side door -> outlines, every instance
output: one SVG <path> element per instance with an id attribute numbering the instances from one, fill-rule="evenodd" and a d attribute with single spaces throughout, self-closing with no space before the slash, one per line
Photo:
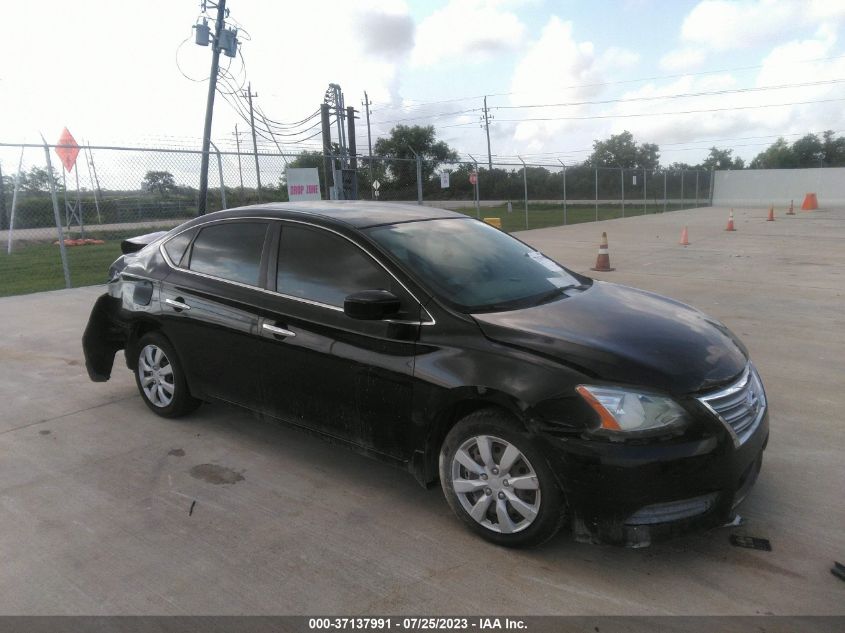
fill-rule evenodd
<path id="1" fill-rule="evenodd" d="M 387 455 L 407 459 L 415 349 L 420 327 L 420 304 L 385 268 L 353 240 L 329 229 L 304 223 L 284 221 L 268 274 L 268 288 L 273 290 L 266 304 L 268 311 L 261 321 L 262 333 L 268 343 L 262 373 L 264 396 L 270 414 Z M 352 293 L 376 289 L 389 290 L 400 298 L 402 309 L 394 320 L 364 321 L 348 317 L 343 310 L 344 299 Z"/>
<path id="2" fill-rule="evenodd" d="M 164 245 L 173 269 L 162 284 L 161 305 L 164 331 L 175 347 L 185 368 L 192 392 L 201 397 L 212 397 L 252 408 L 259 408 L 261 395 L 254 358 L 261 348 L 259 323 L 261 301 L 266 295 L 262 288 L 266 280 L 266 245 L 272 238 L 272 222 L 259 220 L 227 220 L 210 223 L 199 228 L 177 261 L 171 261 L 179 252 Z"/>

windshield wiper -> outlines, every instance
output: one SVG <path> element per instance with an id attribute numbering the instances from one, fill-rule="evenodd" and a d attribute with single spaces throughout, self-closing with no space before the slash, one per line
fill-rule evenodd
<path id="1" fill-rule="evenodd" d="M 538 296 L 531 305 L 536 306 L 545 303 L 562 295 L 565 295 L 566 290 L 577 287 L 576 283 L 569 285 L 555 288 Z"/>

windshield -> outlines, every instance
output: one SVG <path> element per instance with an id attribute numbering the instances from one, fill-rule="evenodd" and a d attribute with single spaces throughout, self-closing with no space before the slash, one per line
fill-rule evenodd
<path id="1" fill-rule="evenodd" d="M 369 236 L 412 271 L 433 292 L 460 310 L 466 312 L 497 311 L 521 308 L 545 302 L 559 296 L 564 288 L 578 286 L 580 282 L 559 265 L 516 239 L 486 224 L 468 219 L 455 218 L 411 222 L 375 227 L 366 231 Z"/>

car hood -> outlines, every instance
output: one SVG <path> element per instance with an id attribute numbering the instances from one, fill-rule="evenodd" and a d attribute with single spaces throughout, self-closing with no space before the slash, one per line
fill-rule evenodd
<path id="1" fill-rule="evenodd" d="M 639 385 L 675 394 L 684 394 L 708 389 L 725 383 L 740 374 L 747 363 L 747 351 L 740 341 L 720 322 L 687 305 L 653 293 L 595 280 L 585 291 L 542 305 L 514 311 L 473 315 L 486 336 L 495 341 L 529 350 L 560 361 L 602 381 Z"/>

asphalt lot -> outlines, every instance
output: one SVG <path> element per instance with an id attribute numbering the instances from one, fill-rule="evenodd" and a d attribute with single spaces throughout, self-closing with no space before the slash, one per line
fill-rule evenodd
<path id="1" fill-rule="evenodd" d="M 437 490 L 422 490 L 409 475 L 295 431 L 230 408 L 206 405 L 188 419 L 167 422 L 150 414 L 137 395 L 131 373 L 117 361 L 114 379 L 102 385 L 87 381 L 79 340 L 99 287 L 0 298 L 0 614 L 720 614 L 845 614 L 845 583 L 828 573 L 834 559 L 845 562 L 845 440 L 842 412 L 845 407 L 845 210 L 822 210 L 765 222 L 766 209 L 736 211 L 737 233 L 724 233 L 727 209 L 702 209 L 521 233 L 520 237 L 582 273 L 593 265 L 601 231 L 608 231 L 613 271 L 599 277 L 656 291 L 695 305 L 727 323 L 747 344 L 767 386 L 771 410 L 771 439 L 759 481 L 740 511 L 748 523 L 735 532 L 771 539 L 773 552 L 733 548 L 726 528 L 637 550 L 576 544 L 563 535 L 539 550 L 507 551 L 485 543 L 462 528 Z M 678 246 L 680 230 L 688 224 L 691 246 Z"/>

